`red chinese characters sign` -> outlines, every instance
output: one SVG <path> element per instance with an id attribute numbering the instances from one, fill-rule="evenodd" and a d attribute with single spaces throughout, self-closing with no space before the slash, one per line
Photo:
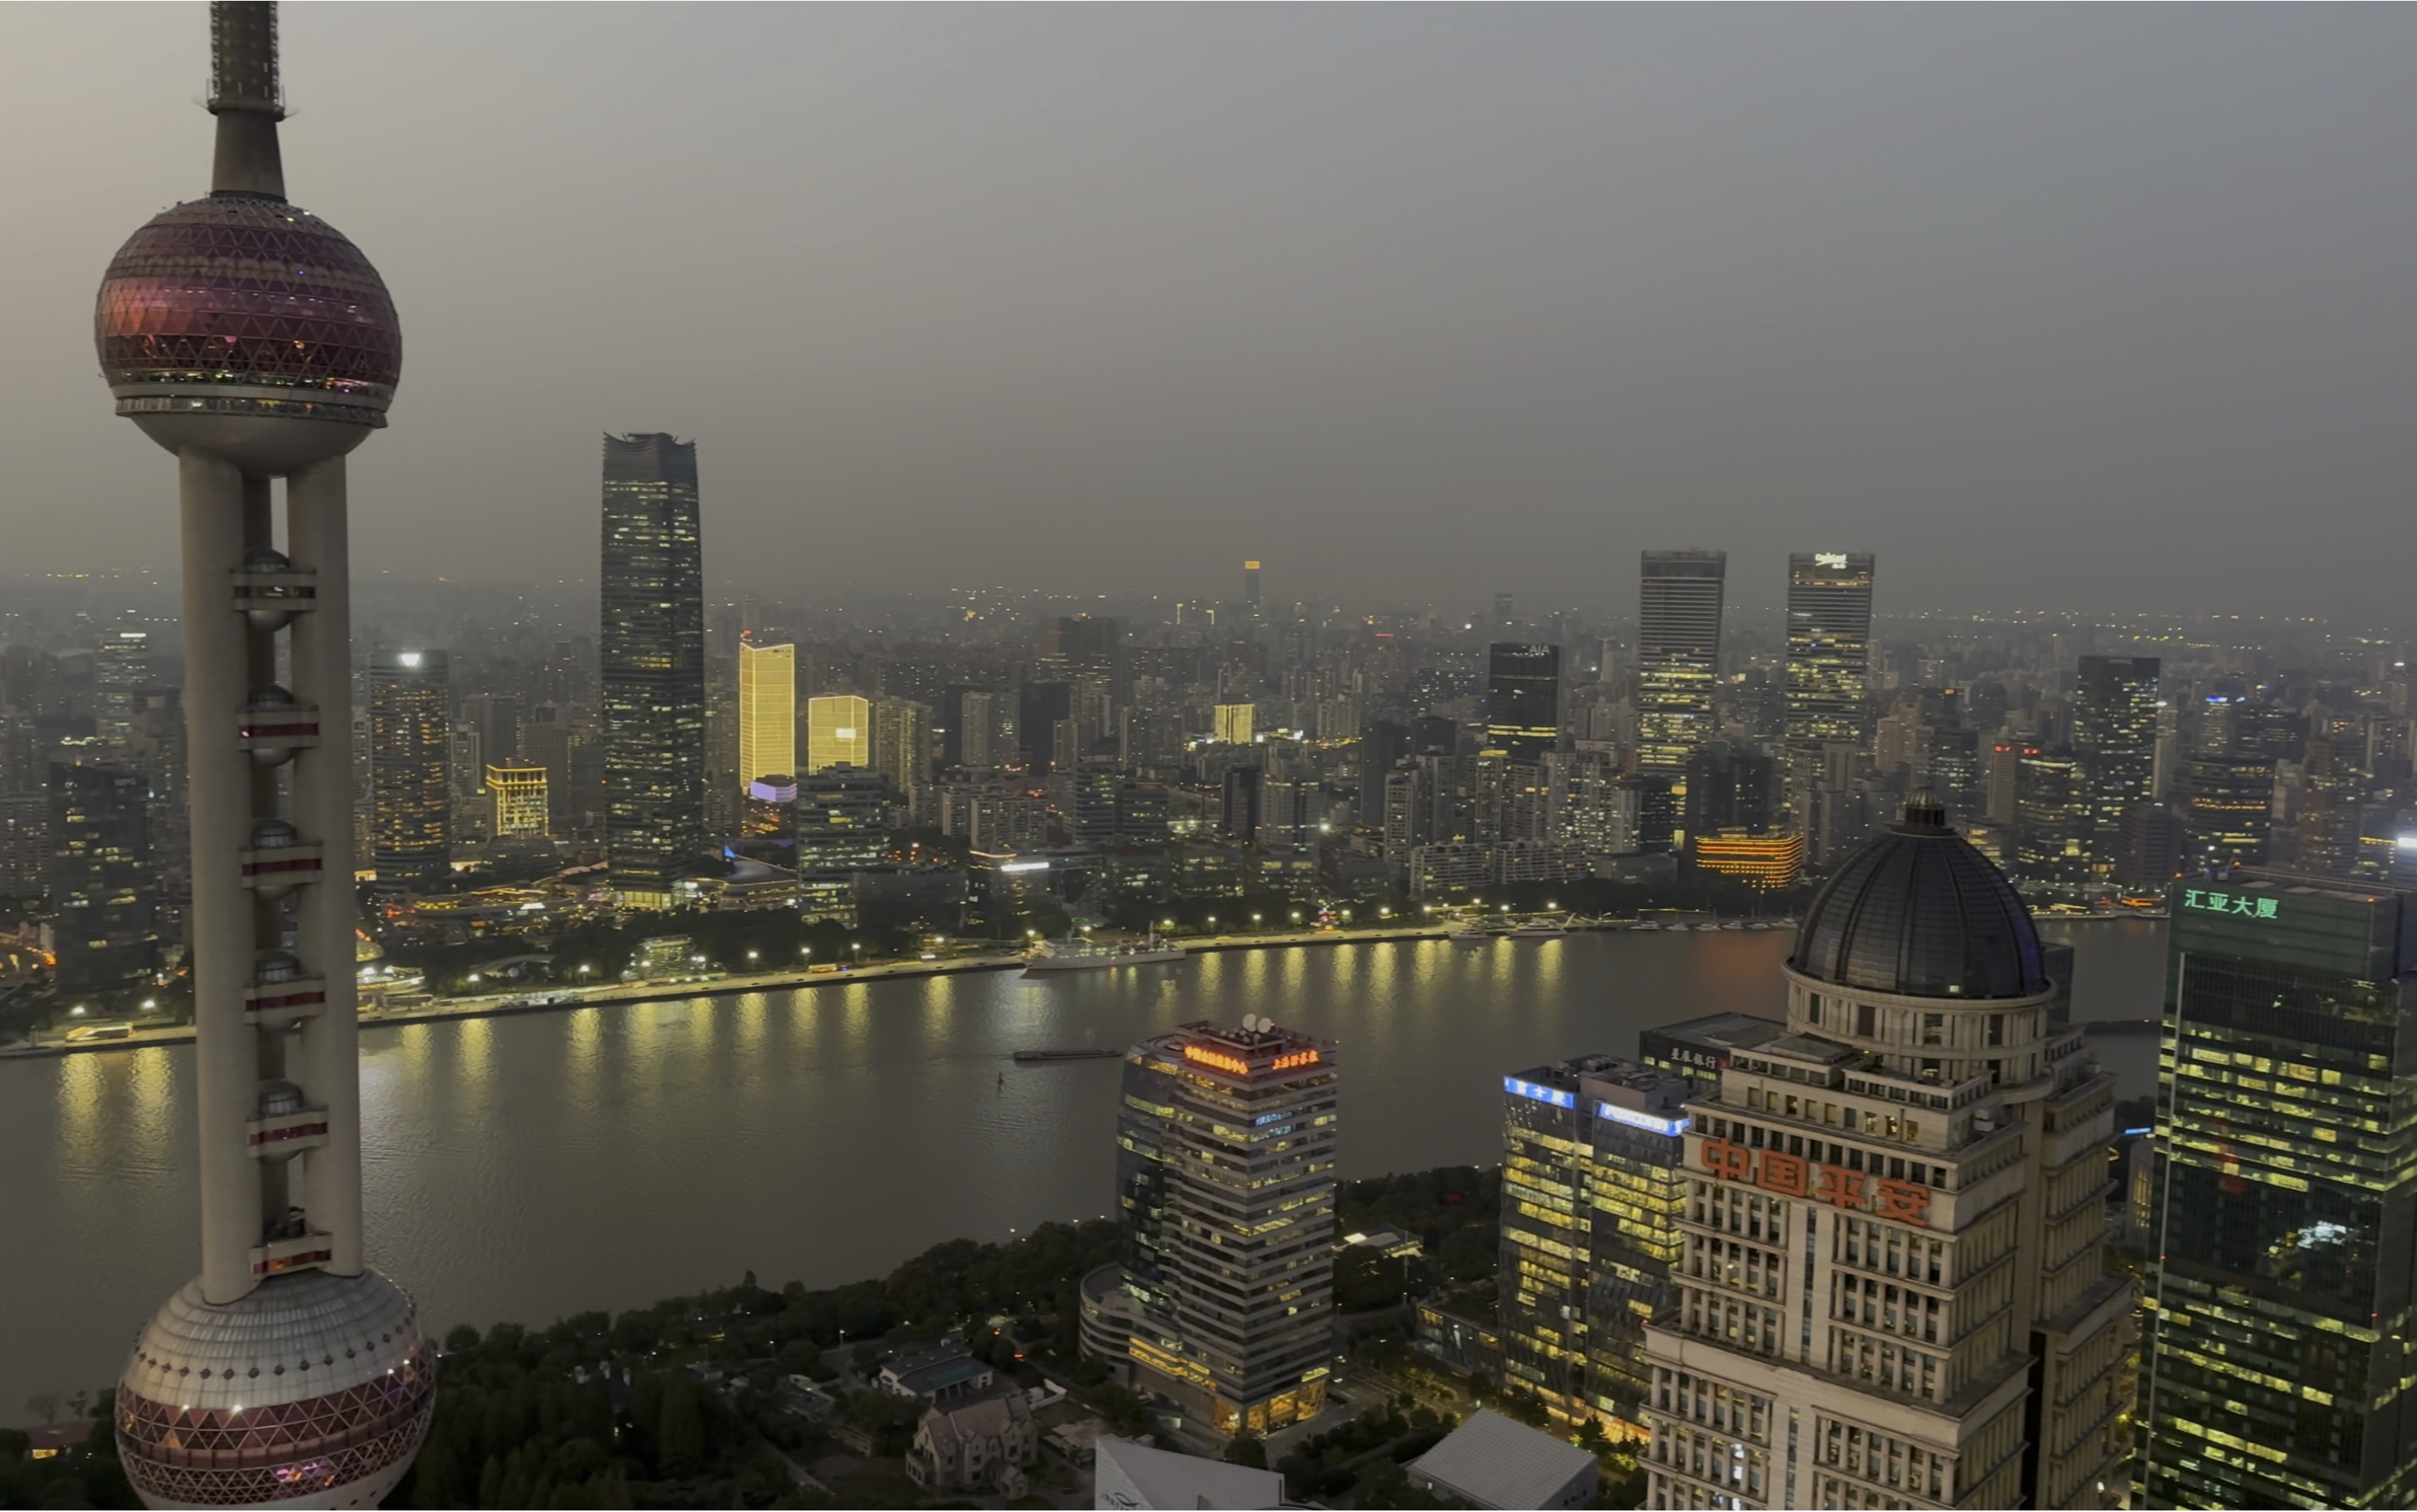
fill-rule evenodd
<path id="1" fill-rule="evenodd" d="M 1729 1141 L 1707 1139 L 1701 1144 L 1702 1168 L 1716 1179 L 1756 1186 L 1780 1195 L 1812 1199 L 1848 1211 L 1871 1213 L 1878 1217 L 1926 1228 L 1931 1189 L 1908 1181 L 1877 1178 L 1844 1167 L 1814 1163 L 1776 1150 L 1755 1150 Z"/>

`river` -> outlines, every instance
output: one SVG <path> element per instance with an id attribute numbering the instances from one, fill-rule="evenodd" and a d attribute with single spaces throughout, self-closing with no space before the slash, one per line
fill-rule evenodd
<path id="1" fill-rule="evenodd" d="M 1718 1010 L 1778 1014 L 1790 932 L 1591 933 L 1474 946 L 1430 941 L 1221 952 L 1173 966 L 1033 978 L 1005 971 L 364 1029 L 365 1191 L 372 1263 L 415 1292 L 430 1323 L 546 1322 L 571 1311 L 634 1306 L 740 1278 L 821 1286 L 868 1276 L 950 1236 L 996 1238 L 1048 1219 L 1102 1214 L 1111 1190 L 1117 1061 L 1016 1066 L 1017 1048 L 1122 1045 L 1178 1022 L 1257 1013 L 1341 1042 L 1345 1172 L 1350 1176 L 1497 1159 L 1500 1075 L 1574 1052 L 1634 1053 L 1639 1029 Z M 142 1322 L 195 1270 L 190 1047 L 167 1046 L 0 1065 L 0 1424 L 33 1392 L 110 1381 Z M 2046 929 L 2076 945 L 2076 1018 L 2139 1018 L 2157 1013 L 2163 927 L 2130 920 Z M 2154 1037 L 2104 1037 L 2092 1043 L 2129 1096 L 2153 1086 Z"/>

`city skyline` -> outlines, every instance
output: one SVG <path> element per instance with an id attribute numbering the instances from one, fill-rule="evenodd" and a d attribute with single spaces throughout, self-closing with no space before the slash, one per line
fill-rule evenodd
<path id="1" fill-rule="evenodd" d="M 599 12 L 568 37 L 541 16 L 300 12 L 288 42 L 415 143 L 418 168 L 331 212 L 378 244 L 438 375 L 411 398 L 427 448 L 361 461 L 363 551 L 405 576 L 538 577 L 580 525 L 587 438 L 605 427 L 665 428 L 707 440 L 725 526 L 715 582 L 911 587 L 929 580 L 1058 582 L 1077 567 L 1167 591 L 1202 591 L 1117 522 L 1215 517 L 1266 561 L 1268 599 L 1378 590 L 1437 597 L 1472 572 L 1531 601 L 1576 597 L 1638 550 L 1690 540 L 1729 548 L 1737 595 L 1758 600 L 1756 552 L 1843 542 L 1891 552 L 1901 608 L 2227 601 L 2251 613 L 2326 601 L 2379 614 L 2397 601 L 2379 561 L 2318 553 L 2389 519 L 2379 480 L 2401 471 L 2398 265 L 2376 262 L 2406 206 L 2394 13 L 1850 13 L 1488 12 L 1393 23 L 1382 13 L 1102 14 L 1095 26 L 985 15 L 960 53 L 882 14 Z M 103 251 L 114 223 L 47 177 L 125 161 L 188 106 L 177 21 L 28 8 L 0 19 L 12 53 L 63 59 L 0 110 L 45 113 L 103 50 L 125 111 L 10 170 Z M 76 310 L 39 308 L 0 378 L 8 421 L 89 460 L 80 473 L 20 480 L 77 504 L 21 522 L 20 559 L 74 571 L 141 562 L 140 481 L 49 377 L 81 339 Z M 634 162 L 692 159 L 692 129 L 789 145 L 769 179 L 707 174 L 684 191 L 717 228 L 712 255 L 676 233 L 600 240 L 585 203 L 611 204 Z M 519 265 L 578 266 L 571 306 L 647 309 L 650 283 L 752 288 L 748 301 L 687 300 L 644 322 L 645 363 L 555 318 L 429 234 L 464 214 L 496 225 Z M 509 115 L 526 99 L 559 123 L 496 159 L 417 83 L 442 72 Z M 665 99 L 795 64 L 813 88 L 713 87 L 694 113 L 598 121 L 615 78 L 659 67 Z M 470 355 L 500 340 L 566 357 L 543 393 L 502 395 Z M 2063 546 L 2035 583 L 2001 580 L 1990 532 L 2014 520 Z M 1048 109 L 981 53 L 1098 63 Z M 1195 124 L 1245 86 L 1280 105 L 1212 148 Z M 1317 437 L 1285 418 L 1267 366 L 1318 380 Z M 1421 545 L 1507 500 L 1525 528 Z M 878 178 L 840 144 L 872 136 L 905 173 Z M 738 310 L 803 330 L 804 344 L 753 340 Z M 911 567 L 879 548 L 887 522 L 925 542 Z M 950 97 L 991 104 L 978 139 L 957 111 L 908 104 Z M 1437 206 L 1464 212 L 1433 248 L 1410 234 Z M 1350 287 L 1336 269 L 1380 248 L 1383 277 Z M 2300 528 L 2240 554 L 2286 500 Z M 1792 67 L 1770 69 L 1756 25 L 1786 35 Z M 1343 83 L 1361 119 L 1320 101 L 1310 81 Z M 48 247 L 24 248 L 27 287 L 49 281 Z M 1103 116 L 1127 121 L 1113 150 L 1084 130 Z M 1103 230 L 1099 208 L 1121 201 L 1138 217 Z M 1720 117 L 1744 80 L 1767 97 Z M 437 543 L 476 537 L 476 560 L 448 558 Z M 1204 214 L 1218 231 L 1171 258 Z M 1153 159 L 1193 171 L 1136 182 Z"/>

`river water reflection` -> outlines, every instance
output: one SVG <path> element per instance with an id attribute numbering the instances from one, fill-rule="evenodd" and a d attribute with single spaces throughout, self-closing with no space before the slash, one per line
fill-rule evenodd
<path id="1" fill-rule="evenodd" d="M 1463 945 L 1438 941 L 1219 953 L 1171 967 L 1025 978 L 1011 972 L 829 985 L 807 990 L 366 1030 L 362 1071 L 371 1259 L 416 1293 L 432 1323 L 545 1322 L 572 1310 L 634 1306 L 740 1277 L 823 1285 L 879 1273 L 933 1243 L 1103 1212 L 1111 1187 L 1117 1061 L 1017 1066 L 1018 1048 L 1123 1045 L 1180 1021 L 1259 1014 L 1341 1041 L 1344 1168 L 1349 1176 L 1497 1158 L 1500 1075 L 1587 1050 L 1634 1054 L 1639 1029 L 1704 1012 L 1781 1012 L 1780 966 L 1795 936 L 1774 932 L 1579 934 L 1556 941 Z M 0 1064 L 0 1403 L 110 1380 L 140 1323 L 194 1268 L 190 1046 Z M 2058 930 L 2077 945 L 2077 1017 L 2153 1017 L 2162 975 L 2162 928 L 2127 921 Z M 2153 1082 L 2153 1038 L 2096 1041 L 2128 1096 Z"/>

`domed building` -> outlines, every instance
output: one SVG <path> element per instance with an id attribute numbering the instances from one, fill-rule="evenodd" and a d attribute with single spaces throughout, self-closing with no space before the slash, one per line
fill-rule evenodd
<path id="1" fill-rule="evenodd" d="M 1676 1302 L 1648 1338 L 1654 1377 L 1649 1506 L 2079 1507 L 2111 1505 L 2120 1492 L 2114 1383 L 2130 1289 L 2103 1266 L 2113 1085 L 2089 1058 L 2029 914 L 1998 868 L 1955 832 L 1934 799 L 1917 794 L 1897 823 L 1847 858 L 1814 899 L 1786 967 L 1787 1032 L 1731 1056 L 1716 1095 L 1691 1105 Z"/>
<path id="2" fill-rule="evenodd" d="M 96 302 L 97 355 L 119 411 L 176 459 L 183 563 L 196 1128 L 201 1215 L 200 1275 L 156 1312 L 136 1341 L 114 1399 L 119 1458 L 135 1490 L 150 1506 L 374 1507 L 406 1472 L 433 1414 L 436 1357 L 407 1293 L 366 1266 L 362 1218 L 353 843 L 346 455 L 383 425 L 400 370 L 400 329 L 383 280 L 350 241 L 283 197 L 275 6 L 219 0 L 210 7 L 216 149 L 210 195 L 166 210 L 137 231 L 111 262 Z"/>

